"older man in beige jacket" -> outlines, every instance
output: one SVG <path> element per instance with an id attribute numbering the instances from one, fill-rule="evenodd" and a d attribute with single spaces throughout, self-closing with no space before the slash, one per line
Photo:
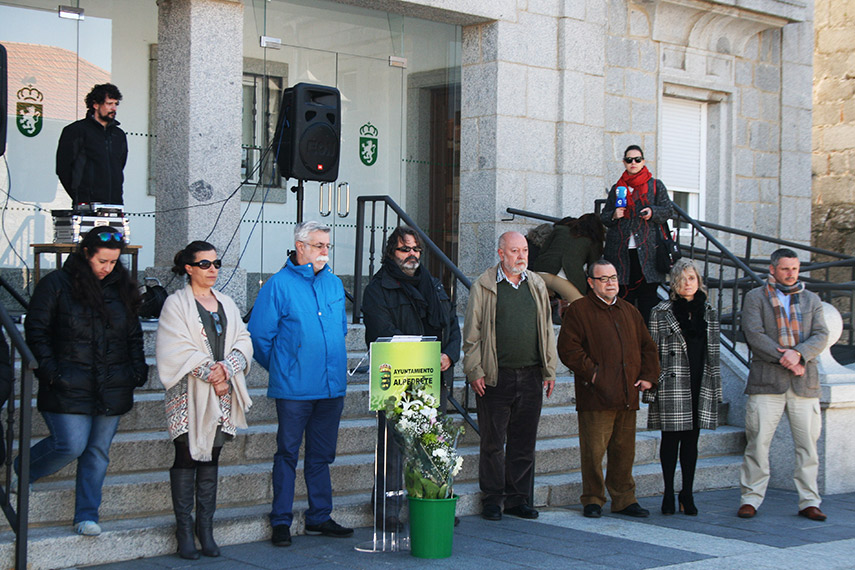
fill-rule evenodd
<path id="1" fill-rule="evenodd" d="M 525 237 L 516 232 L 506 232 L 499 237 L 498 252 L 500 263 L 484 272 L 472 287 L 464 321 L 464 371 L 476 397 L 480 435 L 479 481 L 482 492 L 482 517 L 488 520 L 501 520 L 503 504 L 505 514 L 531 519 L 539 517 L 532 505 L 535 446 L 544 388 L 548 398 L 554 388 L 557 357 L 548 293 L 542 279 L 535 273 L 527 270 L 528 248 Z"/>

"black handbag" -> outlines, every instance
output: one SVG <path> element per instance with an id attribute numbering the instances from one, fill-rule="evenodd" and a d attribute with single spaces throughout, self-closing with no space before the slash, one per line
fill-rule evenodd
<path id="1" fill-rule="evenodd" d="M 657 230 L 656 251 L 656 269 L 661 273 L 668 274 L 672 267 L 682 256 L 679 246 L 672 238 L 667 223 L 659 225 Z"/>
<path id="2" fill-rule="evenodd" d="M 154 286 L 145 284 L 145 291 L 141 296 L 141 304 L 138 310 L 138 316 L 147 319 L 157 319 L 159 316 L 168 294 L 166 290 L 157 278 L 147 277 L 145 281 L 152 281 L 156 283 Z"/>

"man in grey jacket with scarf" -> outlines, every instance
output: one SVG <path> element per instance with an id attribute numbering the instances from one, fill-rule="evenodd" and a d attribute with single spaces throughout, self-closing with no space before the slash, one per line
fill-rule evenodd
<path id="1" fill-rule="evenodd" d="M 796 451 L 794 481 L 799 497 L 799 515 L 815 521 L 824 521 L 827 517 L 819 508 L 821 502 L 817 482 L 819 462 L 817 444 L 821 429 L 820 390 L 816 358 L 826 347 L 828 336 L 819 296 L 807 290 L 799 279 L 800 261 L 791 249 L 779 249 L 772 253 L 767 284 L 750 291 L 745 298 L 742 315 L 742 328 L 752 352 L 750 371 L 745 392 L 748 396 L 745 419 L 747 443 L 740 474 L 741 504 L 737 514 L 742 518 L 752 518 L 763 501 L 770 477 L 769 456 L 770 446 L 783 411 L 787 411 Z"/>

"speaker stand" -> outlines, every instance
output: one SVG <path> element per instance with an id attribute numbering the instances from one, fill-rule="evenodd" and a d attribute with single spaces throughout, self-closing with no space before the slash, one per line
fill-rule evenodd
<path id="1" fill-rule="evenodd" d="M 297 224 L 303 223 L 303 214 L 304 192 L 304 180 L 297 180 L 297 186 L 292 186 L 291 191 L 296 194 L 297 206 L 296 220 Z"/>

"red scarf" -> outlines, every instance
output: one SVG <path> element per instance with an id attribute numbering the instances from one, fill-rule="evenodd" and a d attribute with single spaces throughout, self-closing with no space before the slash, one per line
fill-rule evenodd
<path id="1" fill-rule="evenodd" d="M 642 208 L 649 205 L 648 192 L 648 181 L 653 177 L 645 165 L 639 172 L 633 175 L 625 170 L 617 183 L 617 186 L 625 186 L 630 187 L 635 191 L 631 192 L 627 192 L 627 208 L 631 211 L 635 211 L 635 207 Z"/>

